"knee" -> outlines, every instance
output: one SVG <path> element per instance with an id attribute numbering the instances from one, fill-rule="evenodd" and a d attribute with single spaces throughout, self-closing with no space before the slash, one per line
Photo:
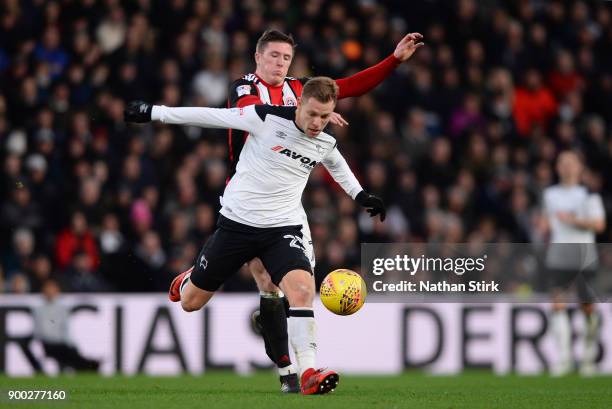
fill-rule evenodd
<path id="1" fill-rule="evenodd" d="M 314 299 L 315 291 L 314 286 L 309 283 L 299 283 L 294 286 L 293 290 L 290 295 L 288 295 L 290 303 L 292 307 L 311 307 Z"/>
<path id="2" fill-rule="evenodd" d="M 555 312 L 565 311 L 566 309 L 566 304 L 561 302 L 554 302 L 552 306 L 552 310 Z"/>
<path id="3" fill-rule="evenodd" d="M 189 312 L 193 312 L 198 310 L 202 308 L 203 304 L 192 298 L 185 298 L 181 299 L 181 306 L 184 311 Z"/>
<path id="4" fill-rule="evenodd" d="M 594 305 L 591 303 L 582 303 L 581 306 L 582 311 L 586 314 L 589 315 L 593 313 L 594 311 Z"/>

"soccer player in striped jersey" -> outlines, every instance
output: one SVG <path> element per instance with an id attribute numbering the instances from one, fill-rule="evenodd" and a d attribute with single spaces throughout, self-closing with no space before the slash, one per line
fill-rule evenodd
<path id="1" fill-rule="evenodd" d="M 580 370 L 581 374 L 588 376 L 595 372 L 595 363 L 599 322 L 593 303 L 595 301 L 593 285 L 598 261 L 596 243 L 596 234 L 605 230 L 606 220 L 604 206 L 600 195 L 589 191 L 580 181 L 583 168 L 582 162 L 577 152 L 565 151 L 558 156 L 557 169 L 560 183 L 544 189 L 543 204 L 550 231 L 550 243 L 546 256 L 546 265 L 552 285 L 553 309 L 551 320 L 551 332 L 558 346 L 559 360 L 553 368 L 553 374 L 558 376 L 568 374 L 573 368 L 571 325 L 566 306 L 568 286 L 575 285 L 586 325 L 583 335 L 584 348 Z"/>
<path id="2" fill-rule="evenodd" d="M 265 104 L 295 106 L 302 93 L 303 87 L 308 78 L 296 78 L 287 76 L 294 54 L 295 42 L 291 36 L 276 30 L 267 30 L 258 40 L 255 54 L 256 70 L 233 82 L 229 90 L 228 107 L 245 107 L 250 105 Z M 295 380 L 293 367 L 289 358 L 286 313 L 286 301 L 281 292 L 272 282 L 260 260 L 256 258 L 247 264 L 260 292 L 260 310 L 255 313 L 253 318 L 255 325 L 261 332 L 264 339 L 267 354 L 278 367 L 281 376 L 282 390 L 296 392 L 296 387 L 287 387 L 287 383 L 293 384 Z M 373 89 L 392 73 L 401 63 L 409 59 L 417 49 L 423 45 L 421 33 L 409 33 L 397 45 L 393 53 L 377 64 L 349 77 L 335 80 L 339 88 L 338 99 L 360 96 Z M 230 165 L 228 180 L 234 175 L 241 152 L 249 133 L 237 130 L 228 130 L 229 157 Z M 302 217 L 303 233 L 307 254 L 314 269 L 315 258 L 308 221 L 304 210 L 300 209 Z M 332 113 L 330 122 L 336 125 L 343 126 L 348 124 L 338 113 Z"/>

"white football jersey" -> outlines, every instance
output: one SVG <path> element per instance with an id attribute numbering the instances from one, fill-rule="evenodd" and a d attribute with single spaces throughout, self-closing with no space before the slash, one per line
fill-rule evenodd
<path id="1" fill-rule="evenodd" d="M 277 227 L 303 224 L 301 197 L 311 171 L 319 164 L 324 165 L 338 184 L 353 198 L 363 189 L 337 148 L 335 138 L 323 131 L 313 139 L 304 134 L 294 122 L 296 107 L 264 105 L 254 105 L 241 108 L 222 109 L 218 108 L 171 108 L 163 106 L 153 106 L 152 119 L 172 124 L 191 125 L 212 128 L 229 128 L 243 130 L 250 134 L 241 152 L 235 174 L 227 185 L 223 196 L 221 214 L 234 221 L 256 227 Z"/>
<path id="2" fill-rule="evenodd" d="M 581 229 L 575 226 L 561 221 L 557 216 L 557 212 L 567 212 L 572 213 L 580 219 L 598 219 L 605 218 L 605 212 L 601 197 L 599 194 L 589 192 L 586 187 L 579 185 L 572 186 L 554 185 L 545 189 L 543 197 L 544 207 L 549 223 L 551 232 L 550 243 L 546 257 L 546 266 L 552 268 L 566 270 L 582 270 L 596 268 L 598 261 L 595 232 L 591 230 Z"/>
<path id="3" fill-rule="evenodd" d="M 605 218 L 605 211 L 600 195 L 595 193 L 590 193 L 585 186 L 577 185 L 568 187 L 561 185 L 554 185 L 544 189 L 544 207 L 551 229 L 551 243 L 595 243 L 595 233 L 591 230 L 581 229 L 569 224 L 560 221 L 556 214 L 559 212 L 567 212 L 572 213 L 577 217 L 581 219 L 598 219 Z"/>

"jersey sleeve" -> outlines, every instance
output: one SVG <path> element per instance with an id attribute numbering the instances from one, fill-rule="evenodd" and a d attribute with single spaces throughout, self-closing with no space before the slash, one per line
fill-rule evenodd
<path id="1" fill-rule="evenodd" d="M 258 126 L 262 124 L 263 120 L 255 111 L 255 107 L 251 106 L 243 108 L 207 108 L 187 107 L 169 108 L 171 107 L 153 105 L 151 116 L 153 120 L 157 120 L 167 124 L 188 125 L 197 126 L 207 128 L 231 128 L 246 131 L 252 134 Z"/>
<path id="2" fill-rule="evenodd" d="M 335 145 L 334 148 L 323 158 L 322 163 L 329 172 L 333 178 L 343 189 L 353 200 L 363 189 L 356 177 L 348 165 L 345 159 Z"/>
<path id="3" fill-rule="evenodd" d="M 374 88 L 390 75 L 393 71 L 401 62 L 392 54 L 380 62 L 373 66 L 359 72 L 349 77 L 335 80 L 339 88 L 338 99 L 344 99 L 342 98 L 361 96 Z"/>
<path id="4" fill-rule="evenodd" d="M 606 216 L 605 214 L 605 210 L 602 199 L 600 195 L 595 193 L 593 193 L 588 195 L 587 202 L 587 209 L 586 207 L 587 218 L 595 220 L 599 220 L 604 219 L 604 221 Z"/>
<path id="5" fill-rule="evenodd" d="M 229 95 L 228 101 L 230 107 L 243 107 L 256 104 L 263 104 L 259 96 L 258 90 L 254 83 L 244 78 L 242 78 L 230 84 L 228 96 Z"/>
<path id="6" fill-rule="evenodd" d="M 549 217 L 553 214 L 551 214 L 550 201 L 550 191 L 549 189 L 545 189 L 542 196 L 542 201 L 541 205 L 543 212 L 545 216 Z"/>

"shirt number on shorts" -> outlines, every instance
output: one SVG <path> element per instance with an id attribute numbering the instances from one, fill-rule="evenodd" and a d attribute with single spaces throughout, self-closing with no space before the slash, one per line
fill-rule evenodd
<path id="1" fill-rule="evenodd" d="M 304 248 L 303 240 L 301 237 L 293 235 L 284 235 L 284 238 L 291 239 L 289 246 L 292 247 L 297 248 L 303 251 L 305 251 L 305 246 Z"/>

